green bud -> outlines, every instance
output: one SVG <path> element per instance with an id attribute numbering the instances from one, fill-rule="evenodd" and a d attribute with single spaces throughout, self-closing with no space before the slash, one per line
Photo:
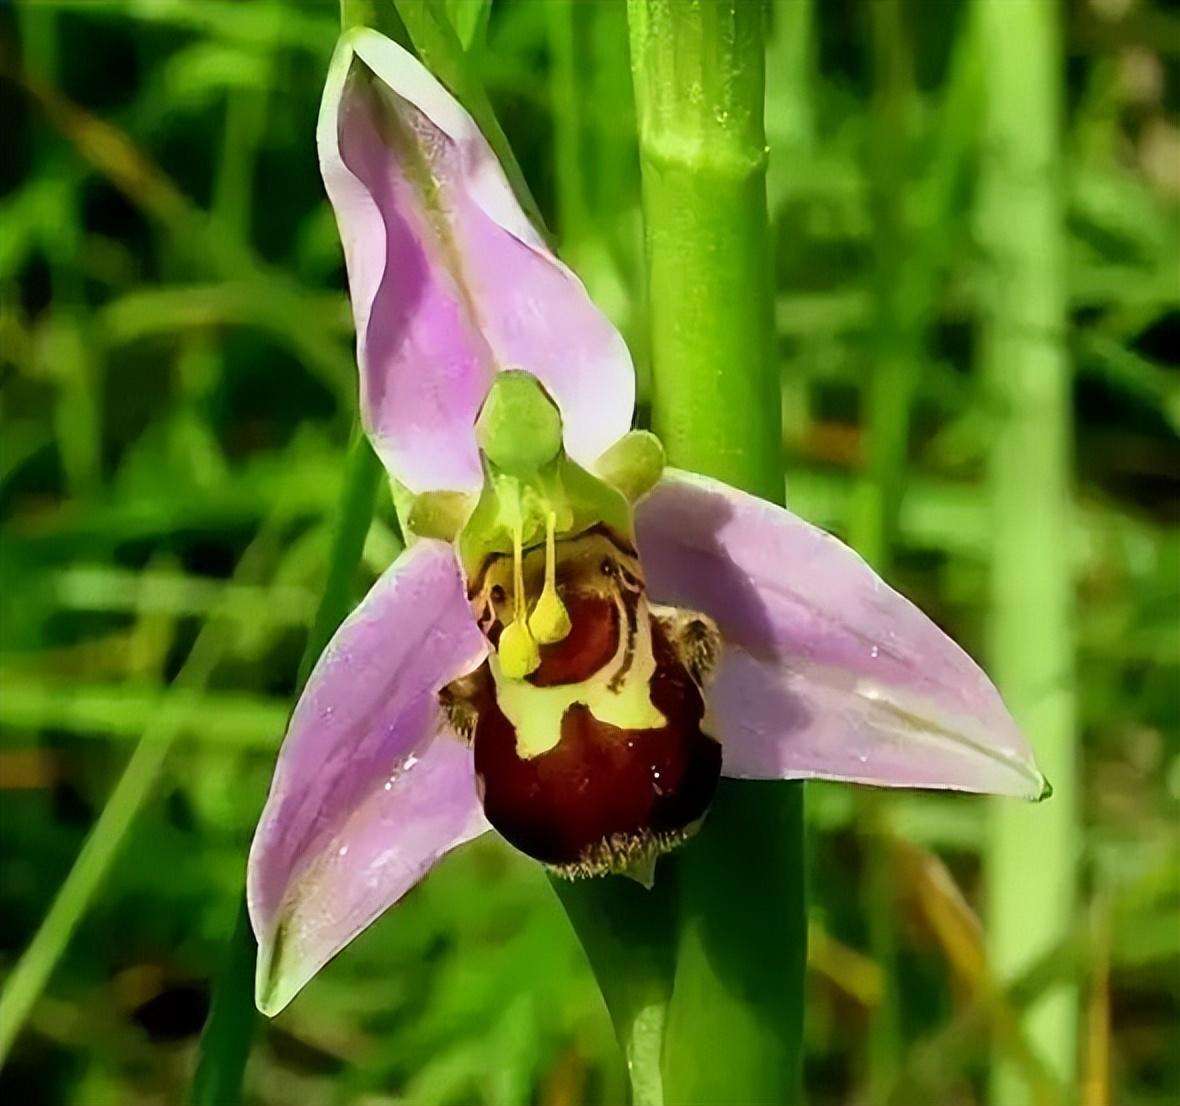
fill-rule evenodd
<path id="1" fill-rule="evenodd" d="M 665 464 L 665 452 L 658 438 L 648 431 L 634 430 L 623 436 L 599 457 L 594 466 L 595 474 L 625 496 L 629 502 L 634 502 L 653 487 L 659 479 Z"/>
<path id="2" fill-rule="evenodd" d="M 471 514 L 476 498 L 466 493 L 445 491 L 432 491 L 417 495 L 411 500 L 406 523 L 408 529 L 419 536 L 453 541 Z"/>
<path id="3" fill-rule="evenodd" d="M 480 448 L 493 464 L 503 471 L 521 477 L 528 477 L 555 458 L 562 448 L 562 423 L 559 411 L 535 377 L 525 371 L 512 370 L 498 373 L 488 393 L 476 423 L 476 433 Z"/>

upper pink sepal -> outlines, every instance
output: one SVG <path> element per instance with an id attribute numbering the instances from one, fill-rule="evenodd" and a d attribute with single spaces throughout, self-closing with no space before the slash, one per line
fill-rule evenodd
<path id="1" fill-rule="evenodd" d="M 476 789 L 472 751 L 445 727 L 436 694 L 442 686 L 479 665 L 487 645 L 470 614 L 459 569 L 450 545 L 423 539 L 402 554 L 339 629 L 315 667 L 292 717 L 250 853 L 247 877 L 248 908 L 258 941 L 257 1002 L 264 1013 L 276 1014 L 329 958 L 411 887 L 444 853 L 487 829 Z"/>
<path id="2" fill-rule="evenodd" d="M 709 695 L 710 716 L 724 750 L 724 773 L 741 778 L 828 778 L 880 785 L 944 788 L 1038 798 L 1046 787 L 1030 749 L 992 683 L 970 657 L 913 604 L 887 585 L 846 545 L 784 509 L 701 476 L 666 469 L 663 479 L 637 507 L 637 539 L 651 594 L 656 601 L 701 610 L 717 620 L 724 640 L 721 662 Z"/>
<path id="3" fill-rule="evenodd" d="M 627 348 L 616 330 L 594 305 L 577 277 L 552 255 L 519 206 L 495 156 L 471 117 L 413 56 L 375 31 L 357 28 L 341 37 L 326 83 L 317 130 L 321 167 L 343 241 L 357 334 L 362 416 L 374 446 L 392 475 L 416 493 L 431 490 L 477 491 L 482 483 L 473 424 L 494 371 L 523 368 L 539 378 L 561 408 L 567 453 L 587 467 L 631 426 L 635 375 Z"/>

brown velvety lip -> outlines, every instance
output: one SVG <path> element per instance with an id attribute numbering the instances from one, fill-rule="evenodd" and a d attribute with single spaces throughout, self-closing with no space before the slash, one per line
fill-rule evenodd
<path id="1" fill-rule="evenodd" d="M 548 687 L 581 682 L 593 676 L 615 656 L 619 641 L 619 612 L 616 603 L 606 595 L 567 592 L 562 597 L 571 620 L 571 632 L 561 641 L 539 647 L 541 665 L 525 679 L 535 687 Z"/>
<path id="2" fill-rule="evenodd" d="M 524 853 L 571 875 L 611 870 L 606 858 L 624 853 L 628 844 L 677 840 L 705 814 L 715 792 L 721 769 L 721 745 L 699 729 L 704 710 L 701 691 L 668 643 L 658 622 L 651 623 L 657 666 L 651 684 L 653 702 L 667 720 L 663 727 L 643 730 L 623 730 L 597 720 L 585 705 L 574 704 L 562 718 L 560 739 L 553 749 L 529 759 L 518 756 L 515 730 L 496 704 L 490 678 L 482 684 L 474 742 L 475 765 L 486 815 L 500 834 Z"/>

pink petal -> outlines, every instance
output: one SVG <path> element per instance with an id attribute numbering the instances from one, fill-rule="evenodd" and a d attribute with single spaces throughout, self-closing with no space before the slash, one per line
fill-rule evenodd
<path id="1" fill-rule="evenodd" d="M 436 697 L 440 686 L 478 666 L 487 648 L 472 618 L 453 551 L 447 544 L 423 539 L 401 555 L 337 632 L 315 668 L 293 714 L 251 850 L 248 868 L 248 904 L 259 947 L 257 994 L 259 1008 L 271 1015 L 281 1009 L 324 963 L 404 893 L 446 852 L 487 829 L 476 792 L 472 752 L 446 729 Z"/>
<path id="2" fill-rule="evenodd" d="M 710 713 L 725 752 L 724 773 L 739 778 L 827 778 L 882 785 L 946 788 L 1038 798 L 1045 786 L 1029 748 L 992 683 L 970 657 L 915 606 L 883 582 L 854 552 L 830 535 L 781 508 L 704 477 L 666 469 L 664 479 L 637 508 L 637 537 L 651 593 L 658 602 L 699 609 L 717 619 L 725 641 L 719 672 L 709 694 Z"/>
<path id="3" fill-rule="evenodd" d="M 392 474 L 415 492 L 435 489 L 476 490 L 482 482 L 472 426 L 493 371 L 510 368 L 527 369 L 545 384 L 563 412 L 567 452 L 587 466 L 631 426 L 635 373 L 625 344 L 573 274 L 551 254 L 518 205 L 499 164 L 473 120 L 413 56 L 375 31 L 361 28 L 342 37 L 325 88 L 318 129 L 321 167 L 343 239 L 358 337 L 362 411 L 375 447 Z"/>

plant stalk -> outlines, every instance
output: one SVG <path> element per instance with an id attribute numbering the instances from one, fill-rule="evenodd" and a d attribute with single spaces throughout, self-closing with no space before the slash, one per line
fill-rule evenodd
<path id="1" fill-rule="evenodd" d="M 650 303 L 653 374 L 653 427 L 665 444 L 671 464 L 711 475 L 778 503 L 783 491 L 779 384 L 773 354 L 772 298 L 765 179 L 767 159 L 763 117 L 765 16 L 762 4 L 730 0 L 677 4 L 651 0 L 628 0 L 639 133 Z M 668 1014 L 663 1060 L 665 1096 L 673 1103 L 795 1103 L 801 1095 L 801 1039 L 806 935 L 801 784 L 724 781 L 702 832 L 665 866 L 661 879 L 674 874 L 679 888 L 675 981 Z"/>

